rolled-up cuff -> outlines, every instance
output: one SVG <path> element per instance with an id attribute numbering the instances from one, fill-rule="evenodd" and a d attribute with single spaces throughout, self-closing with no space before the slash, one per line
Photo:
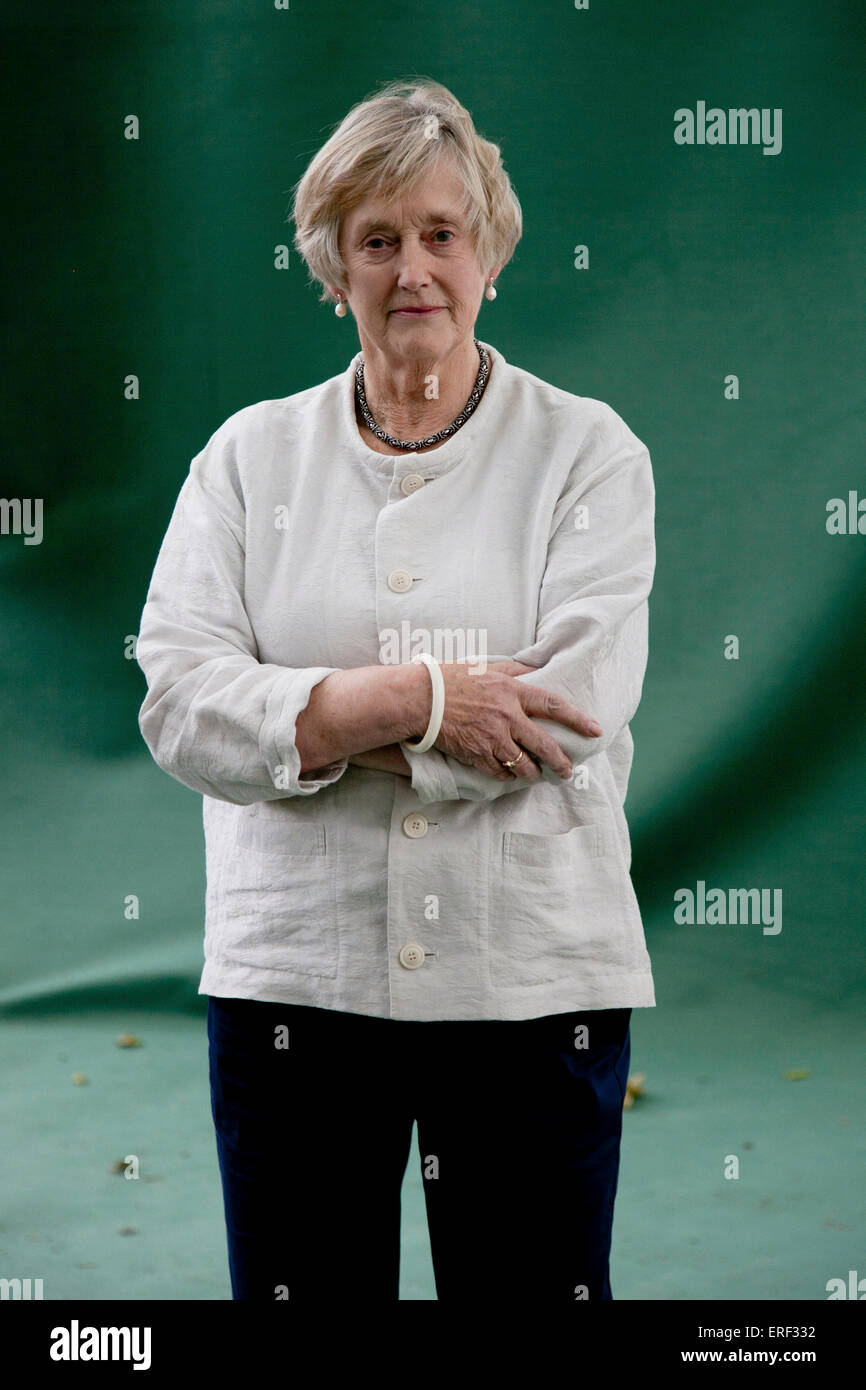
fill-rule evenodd
<path id="1" fill-rule="evenodd" d="M 405 753 L 411 770 L 411 785 L 420 800 L 425 803 L 459 799 L 459 793 L 456 782 L 445 755 L 434 749 L 421 753 Z"/>
<path id="2" fill-rule="evenodd" d="M 259 746 L 273 784 L 286 796 L 309 795 L 338 780 L 348 768 L 348 759 L 337 760 L 315 771 L 321 776 L 301 778 L 301 761 L 295 742 L 297 716 L 307 706 L 313 686 L 341 668 L 309 667 L 285 670 L 283 680 L 276 683 L 267 701 L 265 715 L 259 733 Z"/>

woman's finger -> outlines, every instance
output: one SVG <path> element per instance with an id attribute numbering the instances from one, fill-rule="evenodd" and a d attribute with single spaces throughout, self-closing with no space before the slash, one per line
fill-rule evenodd
<path id="1" fill-rule="evenodd" d="M 535 782 L 541 780 L 541 770 L 527 748 L 515 745 L 512 751 L 503 751 L 497 754 L 498 759 L 502 764 L 506 761 L 514 762 L 514 765 L 504 770 L 513 776 L 526 781 Z"/>
<path id="2" fill-rule="evenodd" d="M 570 777 L 573 770 L 570 758 L 555 740 L 529 718 L 525 722 L 517 721 L 512 727 L 512 736 L 516 743 L 523 746 L 527 752 L 549 767 L 558 775 L 564 778 Z"/>
<path id="3" fill-rule="evenodd" d="M 592 716 L 581 710 L 563 697 L 545 688 L 518 684 L 517 688 L 524 712 L 535 718 L 547 718 L 563 724 L 584 736 L 594 738 L 600 736 L 603 732 L 602 728 Z"/>

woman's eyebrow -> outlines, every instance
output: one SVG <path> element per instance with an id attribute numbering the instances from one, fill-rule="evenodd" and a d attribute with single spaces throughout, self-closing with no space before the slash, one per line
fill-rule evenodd
<path id="1" fill-rule="evenodd" d="M 357 237 L 364 237 L 372 231 L 380 231 L 394 233 L 400 231 L 393 224 L 381 219 L 370 218 L 365 220 L 359 227 L 356 233 Z M 443 222 L 459 222 L 459 215 L 455 213 L 432 212 L 423 219 L 427 224 Z"/>

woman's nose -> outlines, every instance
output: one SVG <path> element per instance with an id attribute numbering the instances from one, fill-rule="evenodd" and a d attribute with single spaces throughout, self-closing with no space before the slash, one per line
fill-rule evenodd
<path id="1" fill-rule="evenodd" d="M 397 258 L 398 276 L 398 283 L 404 288 L 418 288 L 430 279 L 427 251 L 416 241 L 404 241 L 401 245 Z"/>

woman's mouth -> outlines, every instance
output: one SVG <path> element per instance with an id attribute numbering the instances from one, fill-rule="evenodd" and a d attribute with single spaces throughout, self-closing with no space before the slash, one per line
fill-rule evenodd
<path id="1" fill-rule="evenodd" d="M 395 309 L 391 313 L 398 315 L 419 317 L 441 311 L 444 306 L 422 306 L 424 307 Z"/>

